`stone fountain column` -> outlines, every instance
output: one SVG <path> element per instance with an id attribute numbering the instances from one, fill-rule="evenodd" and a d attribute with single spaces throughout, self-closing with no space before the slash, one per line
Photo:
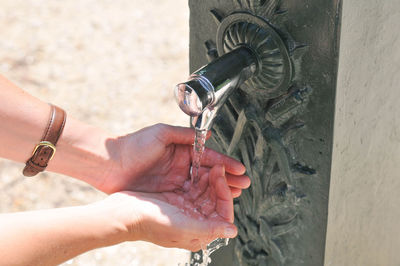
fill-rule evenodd
<path id="1" fill-rule="evenodd" d="M 400 23 L 400 1 L 393 0 L 385 1 L 343 1 L 342 28 L 340 47 L 339 69 L 337 83 L 336 107 L 330 193 L 329 202 L 328 225 L 325 258 L 325 265 L 361 265 L 365 266 L 386 265 L 400 265 L 399 249 L 400 245 L 400 93 L 400 36 L 398 27 Z"/>
<path id="2" fill-rule="evenodd" d="M 218 252 L 213 257 L 214 265 L 319 265 L 323 264 L 327 219 L 328 198 L 332 151 L 333 127 L 339 44 L 341 1 L 335 1 L 259 0 L 190 0 L 190 64 L 191 72 L 206 64 L 211 60 L 241 45 L 245 45 L 253 49 L 260 59 L 260 71 L 231 96 L 213 126 L 213 136 L 207 145 L 235 157 L 245 163 L 253 184 L 235 203 L 236 223 L 239 229 L 239 236 L 229 247 Z"/>
<path id="3" fill-rule="evenodd" d="M 378 2 L 370 0 L 355 2 L 338 0 L 325 1 L 317 0 L 189 0 L 190 12 L 190 72 L 243 44 L 259 55 L 260 71 L 243 85 L 230 97 L 213 126 L 213 134 L 209 146 L 239 159 L 246 165 L 248 174 L 252 180 L 252 186 L 235 201 L 235 222 L 239 229 L 239 235 L 229 246 L 218 251 L 212 256 L 214 265 L 307 265 L 393 265 L 399 265 L 395 248 L 400 246 L 397 221 L 400 216 L 400 198 L 396 192 L 400 186 L 400 108 L 399 99 L 400 42 L 396 25 L 399 21 L 400 2 L 392 0 Z"/>

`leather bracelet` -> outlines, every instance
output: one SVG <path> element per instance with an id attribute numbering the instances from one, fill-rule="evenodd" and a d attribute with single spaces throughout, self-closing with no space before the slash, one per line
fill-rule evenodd
<path id="1" fill-rule="evenodd" d="M 56 146 L 57 142 L 63 131 L 65 125 L 66 119 L 66 114 L 64 110 L 54 105 L 51 105 L 51 112 L 49 120 L 45 131 L 40 143 L 37 144 L 33 151 L 32 155 L 27 161 L 22 173 L 26 176 L 34 176 L 39 173 L 45 170 L 48 165 L 49 161 L 54 157 L 56 150 Z"/>

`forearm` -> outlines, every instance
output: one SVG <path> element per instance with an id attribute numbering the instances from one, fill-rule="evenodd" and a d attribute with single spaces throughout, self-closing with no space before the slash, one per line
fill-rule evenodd
<path id="1" fill-rule="evenodd" d="M 0 76 L 0 157 L 23 163 L 30 157 L 35 145 L 39 143 L 45 130 L 50 114 L 50 108 L 48 104 L 32 96 Z M 64 131 L 57 145 L 57 151 L 54 157 L 50 162 L 47 170 L 53 171 L 75 177 L 91 184 L 98 188 L 102 182 L 102 175 L 107 174 L 111 170 L 113 163 L 111 159 L 112 155 L 111 143 L 114 142 L 112 138 L 102 130 L 90 126 L 75 120 L 68 115 Z"/>
<path id="2" fill-rule="evenodd" d="M 55 265 L 74 257 L 89 250 L 97 248 L 116 244 L 122 242 L 121 236 L 126 228 L 114 220 L 112 216 L 107 214 L 103 206 L 94 205 L 29 212 L 0 215 L 0 265 Z"/>
<path id="3" fill-rule="evenodd" d="M 16 161 L 22 162 L 24 160 L 28 159 L 36 142 L 41 139 L 48 119 L 48 115 L 50 112 L 50 106 L 22 90 L 1 76 L 0 77 L 0 156 Z"/>
<path id="4" fill-rule="evenodd" d="M 115 140 L 99 128 L 88 125 L 69 117 L 67 120 L 63 133 L 57 145 L 57 149 L 56 154 L 49 164 L 47 170 L 67 175 L 84 181 L 99 189 L 100 189 L 105 177 L 109 174 L 115 164 L 114 159 L 113 148 Z"/>

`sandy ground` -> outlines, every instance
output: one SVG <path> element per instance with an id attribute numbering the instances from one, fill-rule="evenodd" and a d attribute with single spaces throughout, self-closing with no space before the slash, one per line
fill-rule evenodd
<path id="1" fill-rule="evenodd" d="M 188 9 L 186 0 L 165 1 L 129 0 L 70 0 L 66 1 L 46 0 L 0 0 L 0 72 L 27 91 L 45 101 L 54 103 L 66 109 L 69 115 L 91 124 L 101 127 L 115 134 L 125 134 L 155 123 L 162 122 L 177 125 L 188 125 L 188 119 L 179 109 L 173 99 L 173 85 L 187 77 L 188 73 Z M 23 165 L 0 159 L 0 212 L 10 212 L 80 205 L 104 198 L 104 194 L 93 189 L 84 183 L 56 174 L 46 173 L 34 178 L 24 178 L 21 173 Z M 165 249 L 143 242 L 123 244 L 90 252 L 65 263 L 65 265 L 173 265 L 184 264 L 188 259 L 188 252 L 175 249 Z"/>

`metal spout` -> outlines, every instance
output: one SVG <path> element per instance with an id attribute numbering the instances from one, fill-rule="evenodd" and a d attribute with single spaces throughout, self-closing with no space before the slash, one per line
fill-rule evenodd
<path id="1" fill-rule="evenodd" d="M 256 57 L 252 51 L 246 47 L 240 47 L 220 57 L 191 74 L 187 82 L 178 84 L 175 88 L 175 97 L 180 108 L 191 117 L 192 126 L 200 130 L 208 130 L 210 129 L 219 109 L 225 102 L 232 92 L 255 73 L 257 69 L 256 65 L 257 61 Z"/>

